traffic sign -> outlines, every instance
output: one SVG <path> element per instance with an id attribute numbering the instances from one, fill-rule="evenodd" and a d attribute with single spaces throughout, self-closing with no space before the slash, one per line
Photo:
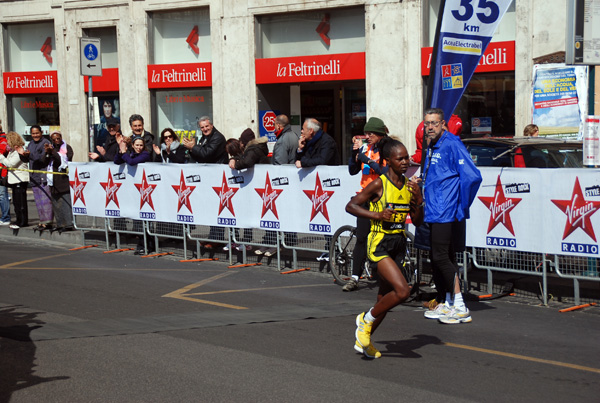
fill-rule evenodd
<path id="1" fill-rule="evenodd" d="M 81 37 L 80 42 L 81 76 L 102 76 L 101 51 L 100 42 L 100 38 L 85 38 Z"/>
<path id="2" fill-rule="evenodd" d="M 262 122 L 263 128 L 268 132 L 273 132 L 275 128 L 274 124 L 276 116 L 274 112 L 272 111 L 265 111 L 267 112 L 263 115 Z"/>

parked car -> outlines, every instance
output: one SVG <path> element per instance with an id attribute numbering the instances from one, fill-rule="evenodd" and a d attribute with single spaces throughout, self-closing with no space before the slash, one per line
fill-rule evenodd
<path id="1" fill-rule="evenodd" d="M 486 138 L 475 138 L 463 139 L 463 142 L 469 151 L 474 162 L 478 166 L 509 167 L 559 168 L 583 168 L 583 146 L 582 141 L 540 137 L 524 137 L 498 138 L 488 137 Z"/>

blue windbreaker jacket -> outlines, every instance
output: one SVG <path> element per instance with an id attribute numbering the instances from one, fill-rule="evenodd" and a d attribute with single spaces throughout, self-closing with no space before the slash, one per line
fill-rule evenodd
<path id="1" fill-rule="evenodd" d="M 433 147 L 426 148 L 425 162 L 423 168 L 425 208 L 425 222 L 432 223 L 445 223 L 463 220 L 469 218 L 469 209 L 476 195 L 482 180 L 481 174 L 473 162 L 469 153 L 460 138 L 447 131 L 445 131 Z"/>

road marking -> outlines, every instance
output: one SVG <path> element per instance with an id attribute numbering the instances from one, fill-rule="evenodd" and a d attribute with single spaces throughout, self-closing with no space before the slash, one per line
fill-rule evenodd
<path id="1" fill-rule="evenodd" d="M 186 295 L 209 295 L 231 293 L 246 292 L 267 290 L 280 289 L 304 288 L 311 287 L 321 287 L 325 286 L 330 287 L 330 284 L 315 284 L 311 285 L 306 285 L 284 286 L 272 287 L 254 288 L 248 289 L 226 290 L 206 292 L 192 293 Z"/>
<path id="2" fill-rule="evenodd" d="M 55 258 L 58 257 L 69 255 L 73 254 L 69 252 L 70 253 L 64 253 L 52 255 L 47 255 L 42 257 L 10 263 L 0 266 L 0 269 L 10 268 L 16 266 L 28 263 L 30 263 L 42 260 Z"/>
<path id="3" fill-rule="evenodd" d="M 524 360 L 528 361 L 541 363 L 564 367 L 574 369 L 590 372 L 596 373 L 600 373 L 600 369 L 556 361 L 543 359 L 516 354 L 470 346 L 452 343 L 444 342 L 443 345 L 447 346 L 490 354 L 502 356 Z"/>
<path id="4" fill-rule="evenodd" d="M 187 295 L 195 295 L 193 294 L 185 294 L 186 292 L 217 280 L 237 272 L 233 271 L 227 271 L 193 284 L 191 284 L 182 288 L 167 294 L 163 295 L 163 297 L 173 298 L 183 300 L 218 306 L 233 309 L 243 310 L 244 309 L 249 309 L 246 307 L 238 306 L 234 305 L 199 299 L 191 297 Z"/>
<path id="5" fill-rule="evenodd" d="M 0 270 L 4 269 L 7 270 L 70 270 L 93 271 L 158 271 L 181 272 L 198 272 L 198 269 L 190 268 L 185 269 L 171 268 L 152 269 L 146 268 L 112 268 L 98 267 L 94 268 L 88 267 L 8 267 L 0 266 Z"/>

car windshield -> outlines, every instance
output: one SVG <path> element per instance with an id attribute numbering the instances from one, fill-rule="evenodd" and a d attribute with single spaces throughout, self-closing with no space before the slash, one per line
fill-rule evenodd
<path id="1" fill-rule="evenodd" d="M 470 153 L 474 162 L 478 166 L 505 167 L 524 167 L 547 168 L 579 168 L 583 167 L 583 162 L 582 147 L 581 143 L 558 142 L 553 144 L 541 143 L 538 144 L 534 143 L 517 144 L 519 143 L 484 141 L 473 141 L 467 143 L 466 146 Z"/>

